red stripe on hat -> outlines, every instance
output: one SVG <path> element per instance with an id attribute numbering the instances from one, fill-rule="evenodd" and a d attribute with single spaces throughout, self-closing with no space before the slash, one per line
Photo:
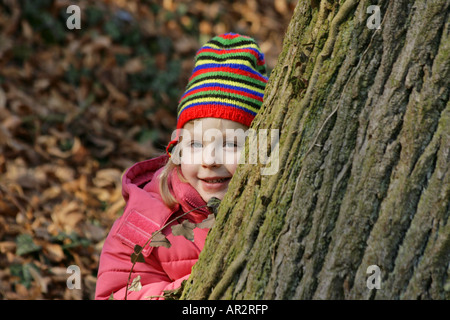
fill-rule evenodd
<path id="1" fill-rule="evenodd" d="M 240 123 L 249 127 L 254 118 L 254 116 L 247 111 L 232 107 L 218 108 L 216 104 L 209 104 L 207 105 L 203 105 L 200 107 L 194 107 L 183 110 L 183 111 L 177 121 L 177 129 L 182 128 L 187 121 L 203 118 L 208 118 L 208 117 L 225 119 L 233 121 Z"/>
<path id="2" fill-rule="evenodd" d="M 244 36 L 239 34 L 224 34 L 217 36 L 224 39 L 234 39 L 240 37 L 247 39 L 249 39 L 249 37 L 248 36 Z"/>

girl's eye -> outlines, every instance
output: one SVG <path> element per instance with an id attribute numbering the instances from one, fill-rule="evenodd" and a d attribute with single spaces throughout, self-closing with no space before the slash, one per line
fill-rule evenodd
<path id="1" fill-rule="evenodd" d="M 192 141 L 190 144 L 190 147 L 193 148 L 200 148 L 204 147 L 202 145 L 202 143 L 196 141 Z"/>
<path id="2" fill-rule="evenodd" d="M 233 149 L 238 147 L 238 144 L 236 142 L 230 141 L 229 142 L 225 142 L 224 147 L 227 148 L 231 148 Z"/>

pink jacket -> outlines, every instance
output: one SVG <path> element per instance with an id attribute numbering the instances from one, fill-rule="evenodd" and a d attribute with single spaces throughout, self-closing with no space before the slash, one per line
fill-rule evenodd
<path id="1" fill-rule="evenodd" d="M 143 246 L 154 231 L 158 230 L 169 221 L 179 215 L 192 209 L 206 204 L 199 194 L 190 184 L 181 182 L 176 172 L 172 172 L 168 179 L 174 195 L 179 204 L 172 210 L 167 207 L 162 200 L 159 190 L 159 175 L 168 159 L 167 154 L 156 158 L 138 163 L 126 171 L 122 179 L 122 193 L 126 203 L 124 213 L 114 224 L 105 241 L 100 258 L 95 297 L 99 299 L 108 299 L 112 292 L 115 299 L 123 299 L 130 269 L 132 265 L 130 257 L 136 244 Z M 128 299 L 147 299 L 153 296 L 162 296 L 164 290 L 170 290 L 178 288 L 183 280 L 187 279 L 190 275 L 192 266 L 197 262 L 199 254 L 203 248 L 208 229 L 194 228 L 194 241 L 188 240 L 182 236 L 173 236 L 170 225 L 164 229 L 163 233 L 172 244 L 171 248 L 146 246 L 143 251 L 146 263 L 136 262 L 131 279 L 140 274 L 142 287 L 140 291 L 128 291 Z M 209 212 L 206 207 L 194 211 L 171 224 L 177 224 L 185 218 L 197 224 L 207 218 Z"/>

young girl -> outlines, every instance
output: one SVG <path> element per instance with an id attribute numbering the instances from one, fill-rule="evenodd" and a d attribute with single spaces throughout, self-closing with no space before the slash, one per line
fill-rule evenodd
<path id="1" fill-rule="evenodd" d="M 123 177 L 123 195 L 126 202 L 124 213 L 114 224 L 103 246 L 100 260 L 95 299 L 108 299 L 112 293 L 115 299 L 124 299 L 128 279 L 132 264 L 130 258 L 136 244 L 143 246 L 153 233 L 175 218 L 191 210 L 205 205 L 211 197 L 223 198 L 236 168 L 242 146 L 226 134 L 231 130 L 247 130 L 260 107 L 266 82 L 264 56 L 256 42 L 250 37 L 230 33 L 214 37 L 197 52 L 194 69 L 178 107 L 176 138 L 169 143 L 166 155 L 138 163 L 127 170 Z M 192 267 L 196 262 L 204 244 L 208 229 L 194 228 L 194 240 L 190 241 L 182 236 L 174 236 L 169 225 L 162 232 L 171 243 L 170 247 L 161 246 L 155 247 L 145 246 L 142 252 L 146 262 L 135 263 L 132 277 L 141 276 L 142 290 L 127 292 L 127 299 L 161 299 L 163 291 L 176 289 L 189 277 Z M 209 211 L 205 206 L 175 220 L 172 224 L 179 224 L 186 218 L 193 223 L 199 223 L 208 217 Z M 221 134 L 223 139 L 212 139 L 205 136 L 213 130 Z M 224 142 L 218 149 L 217 140 Z"/>

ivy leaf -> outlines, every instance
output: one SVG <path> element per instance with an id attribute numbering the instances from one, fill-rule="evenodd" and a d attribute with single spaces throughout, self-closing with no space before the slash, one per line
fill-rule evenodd
<path id="1" fill-rule="evenodd" d="M 170 228 L 172 228 L 172 232 L 174 236 L 178 236 L 180 235 L 184 236 L 187 240 L 194 241 L 194 234 L 193 229 L 194 229 L 196 225 L 195 224 L 188 221 L 189 220 L 184 220 L 181 224 L 175 225 Z"/>
<path id="2" fill-rule="evenodd" d="M 41 246 L 39 246 L 35 244 L 31 235 L 27 234 L 22 234 L 17 236 L 16 241 L 17 244 L 16 253 L 19 256 L 27 254 L 33 252 L 41 250 Z"/>
<path id="3" fill-rule="evenodd" d="M 164 235 L 160 233 L 156 233 L 155 235 L 154 233 L 152 240 L 149 245 L 153 247 L 157 247 L 162 246 L 168 248 L 172 247 L 170 242 Z"/>
<path id="4" fill-rule="evenodd" d="M 215 222 L 215 215 L 213 214 L 209 214 L 208 217 L 201 222 L 197 224 L 196 223 L 196 227 L 204 229 L 205 228 L 212 228 Z"/>
<path id="5" fill-rule="evenodd" d="M 145 259 L 142 253 L 142 249 L 143 249 L 141 246 L 136 244 L 134 248 L 134 252 L 131 255 L 131 261 L 132 263 L 141 262 L 145 262 Z"/>
<path id="6" fill-rule="evenodd" d="M 142 252 L 143 249 L 144 248 L 139 245 L 137 243 L 134 247 L 134 253 L 138 254 Z"/>
<path id="7" fill-rule="evenodd" d="M 140 281 L 141 277 L 142 276 L 138 275 L 132 281 L 132 282 L 128 288 L 128 290 L 138 292 L 136 291 L 140 291 L 142 289 L 142 285 Z"/>
<path id="8" fill-rule="evenodd" d="M 215 197 L 211 197 L 208 202 L 207 205 L 207 206 L 212 213 L 217 214 L 218 208 L 221 202 L 221 200 Z"/>
<path id="9" fill-rule="evenodd" d="M 136 254 L 137 253 L 132 253 L 131 258 L 131 262 L 133 263 L 137 262 L 141 262 L 144 263 L 145 261 L 145 259 L 142 253 Z"/>

